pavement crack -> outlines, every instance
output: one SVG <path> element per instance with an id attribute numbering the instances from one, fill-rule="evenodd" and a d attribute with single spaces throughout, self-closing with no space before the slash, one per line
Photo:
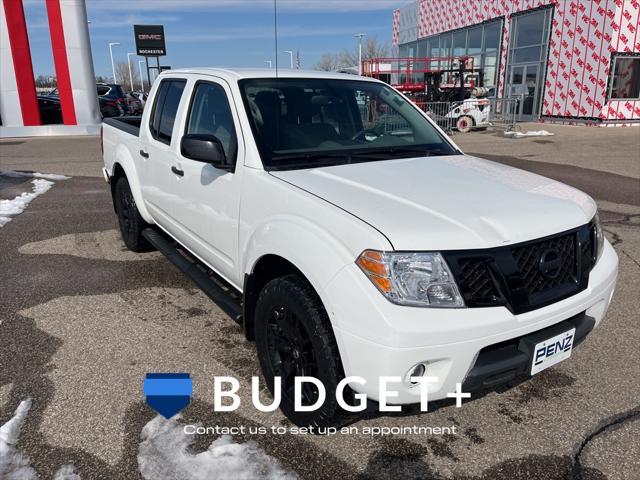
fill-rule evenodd
<path id="1" fill-rule="evenodd" d="M 584 469 L 581 463 L 581 458 L 582 454 L 589 444 L 598 436 L 606 432 L 619 427 L 623 424 L 631 421 L 640 420 L 640 405 L 628 411 L 613 416 L 603 422 L 600 427 L 599 427 L 587 436 L 584 439 L 579 446 L 573 458 L 573 467 L 566 480 L 585 480 L 584 473 Z"/>
<path id="2" fill-rule="evenodd" d="M 640 262 L 634 258 L 628 253 L 624 250 L 622 249 L 619 251 L 624 254 L 640 268 Z"/>

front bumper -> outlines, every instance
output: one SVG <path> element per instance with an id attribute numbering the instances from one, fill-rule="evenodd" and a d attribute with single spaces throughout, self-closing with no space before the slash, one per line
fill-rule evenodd
<path id="1" fill-rule="evenodd" d="M 401 381 L 389 384 L 388 388 L 398 391 L 398 396 L 388 399 L 393 404 L 411 404 L 420 402 L 420 389 L 408 383 L 407 374 L 418 362 L 428 365 L 425 375 L 438 377 L 438 382 L 429 384 L 429 400 L 445 399 L 448 392 L 454 392 L 458 382 L 477 389 L 483 387 L 469 383 L 479 373 L 472 371 L 485 348 L 528 335 L 580 315 L 590 317 L 595 325 L 599 324 L 608 307 L 615 288 L 618 264 L 617 255 L 609 243 L 605 241 L 605 248 L 601 258 L 590 273 L 588 286 L 584 291 L 551 305 L 515 316 L 505 307 L 451 309 L 420 308 L 395 305 L 387 301 L 365 277 L 355 264 L 344 268 L 326 287 L 324 298 L 333 325 L 346 376 L 361 376 L 367 381 L 364 385 L 357 383 L 352 384 L 353 389 L 373 400 L 379 400 L 379 378 L 384 376 L 401 377 Z M 488 382 L 484 387 L 510 380 L 511 376 L 506 374 L 502 379 L 497 377 Z M 485 378 L 479 383 L 487 383 Z"/>

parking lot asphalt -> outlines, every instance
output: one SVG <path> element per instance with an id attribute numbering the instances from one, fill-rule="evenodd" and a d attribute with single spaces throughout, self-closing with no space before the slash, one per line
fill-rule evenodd
<path id="1" fill-rule="evenodd" d="M 156 251 L 139 255 L 126 251 L 119 237 L 108 188 L 100 176 L 99 144 L 96 138 L 57 139 L 54 148 L 42 140 L 0 141 L 0 169 L 26 169 L 73 176 L 58 182 L 0 230 L 0 425 L 9 419 L 22 399 L 29 398 L 34 402 L 17 445 L 43 479 L 51 478 L 60 466 L 72 463 L 82 479 L 140 479 L 137 459 L 141 430 L 155 415 L 145 404 L 140 383 L 148 371 L 187 371 L 195 381 L 192 403 L 183 412 L 183 421 L 211 426 L 254 426 L 289 425 L 280 412 L 262 413 L 251 407 L 248 388 L 241 390 L 242 406 L 234 413 L 214 413 L 212 406 L 212 379 L 215 374 L 237 376 L 245 387 L 250 377 L 259 373 L 254 345 L 243 340 L 242 330 Z M 599 203 L 607 235 L 621 259 L 618 286 L 605 321 L 573 352 L 570 359 L 518 385 L 485 394 L 464 403 L 462 409 L 445 402 L 432 412 L 415 415 L 369 417 L 356 423 L 355 427 L 456 426 L 456 435 L 275 435 L 237 435 L 237 441 L 251 440 L 301 478 L 422 479 L 636 479 L 640 466 L 640 379 L 638 313 L 640 309 L 640 183 L 627 158 L 639 155 L 631 146 L 640 129 L 615 133 L 625 139 L 611 148 L 611 157 L 625 155 L 626 167 L 608 158 L 606 167 L 572 165 L 557 158 L 530 156 L 537 148 L 534 138 L 507 140 L 490 133 L 474 133 L 455 139 L 466 151 L 565 181 L 592 194 Z M 573 146 L 582 150 L 572 155 L 590 157 L 600 138 L 567 130 L 583 139 Z M 9 198 L 20 185 L 0 183 L 0 198 Z M 196 438 L 195 450 L 204 450 L 215 437 L 206 434 Z M 563 134 L 544 138 L 563 151 Z"/>

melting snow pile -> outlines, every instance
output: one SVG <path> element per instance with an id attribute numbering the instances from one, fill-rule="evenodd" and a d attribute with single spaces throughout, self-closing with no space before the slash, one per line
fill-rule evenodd
<path id="1" fill-rule="evenodd" d="M 183 431 L 183 425 L 173 420 L 166 420 L 159 416 L 147 424 L 142 431 L 142 442 L 139 447 L 138 462 L 141 474 L 147 480 L 157 479 L 172 480 L 214 480 L 221 479 L 252 480 L 257 478 L 271 480 L 291 480 L 297 478 L 292 474 L 284 471 L 277 461 L 265 453 L 253 441 L 242 444 L 235 443 L 229 436 L 223 436 L 213 441 L 206 451 L 196 454 L 186 452 L 193 442 L 193 435 L 186 435 Z"/>
<path id="2" fill-rule="evenodd" d="M 0 227 L 3 226 L 11 220 L 13 216 L 18 215 L 24 211 L 30 202 L 38 196 L 50 189 L 53 184 L 54 183 L 44 179 L 39 178 L 32 180 L 33 186 L 32 192 L 25 192 L 11 200 L 0 200 Z"/>
<path id="3" fill-rule="evenodd" d="M 263 479 L 268 480 L 296 480 L 296 476 L 282 468 L 276 459 L 272 458 L 251 441 L 243 444 L 236 443 L 227 435 L 214 440 L 206 451 L 196 454 L 188 452 L 194 437 L 184 433 L 183 426 L 174 419 L 168 420 L 158 416 L 143 428 L 138 454 L 138 462 L 140 471 L 145 480 L 220 480 L 224 479 L 245 480 Z M 0 427 L 0 480 L 38 480 L 38 475 L 30 463 L 30 458 L 16 448 L 21 428 L 31 406 L 31 399 L 21 401 L 12 419 Z M 52 480 L 81 480 L 80 476 L 76 474 L 72 465 L 66 465 L 59 469 Z"/>
<path id="4" fill-rule="evenodd" d="M 13 418 L 0 427 L 0 478 L 8 480 L 36 480 L 38 477 L 35 471 L 30 465 L 29 457 L 17 450 L 16 445 L 18 440 L 21 427 L 31 406 L 31 400 L 27 399 L 22 401 L 16 410 Z M 75 474 L 73 466 L 68 465 L 59 469 L 55 475 L 53 480 L 80 480 L 79 476 Z"/>
<path id="5" fill-rule="evenodd" d="M 516 138 L 528 137 L 537 136 L 553 136 L 554 133 L 543 130 L 538 131 L 529 131 L 525 132 L 515 131 L 504 131 L 504 135 L 509 137 Z"/>
<path id="6" fill-rule="evenodd" d="M 13 217 L 22 213 L 33 199 L 49 190 L 54 183 L 49 180 L 65 180 L 71 178 L 63 175 L 53 174 L 46 174 L 26 172 L 21 172 L 10 170 L 0 170 L 0 176 L 4 176 L 16 178 L 35 178 L 32 182 L 33 186 L 31 192 L 25 192 L 11 200 L 0 200 L 0 228 L 9 222 Z"/>

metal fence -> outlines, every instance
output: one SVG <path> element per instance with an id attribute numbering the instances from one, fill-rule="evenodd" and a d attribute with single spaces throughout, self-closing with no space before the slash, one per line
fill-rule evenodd
<path id="1" fill-rule="evenodd" d="M 451 112 L 453 103 L 440 101 L 441 102 L 416 102 L 416 105 L 428 115 L 440 128 L 446 132 L 451 133 L 455 126 L 455 118 L 449 113 Z"/>
<path id="2" fill-rule="evenodd" d="M 522 99 L 520 98 L 506 98 L 502 99 L 491 99 L 490 109 L 488 119 L 490 126 L 497 128 L 501 128 L 507 131 L 516 130 L 520 128 L 517 124 L 517 120 Z"/>
<path id="3" fill-rule="evenodd" d="M 508 98 L 504 99 L 492 98 L 490 99 L 469 99 L 464 101 L 450 102 L 436 102 L 416 103 L 416 105 L 424 111 L 445 131 L 449 133 L 471 131 L 469 130 L 485 129 L 491 127 L 508 130 L 518 129 L 517 120 L 521 98 Z"/>
<path id="4" fill-rule="evenodd" d="M 415 104 L 429 116 L 441 129 L 450 134 L 457 133 L 464 133 L 474 130 L 490 128 L 503 129 L 507 131 L 517 129 L 517 120 L 521 98 L 489 99 L 480 99 L 468 99 L 463 101 L 415 102 Z M 365 124 L 372 128 L 382 128 L 382 131 L 401 134 L 405 131 L 410 135 L 411 127 L 403 117 L 398 114 L 380 113 L 373 113 L 367 105 L 360 105 L 361 114 Z"/>

